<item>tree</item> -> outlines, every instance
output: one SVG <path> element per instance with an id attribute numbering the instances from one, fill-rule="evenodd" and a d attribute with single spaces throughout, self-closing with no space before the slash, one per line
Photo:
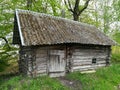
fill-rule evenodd
<path id="1" fill-rule="evenodd" d="M 13 66 L 13 64 L 17 59 L 17 54 L 18 48 L 15 47 L 17 46 L 13 46 L 12 43 L 12 39 L 13 23 L 14 11 L 15 7 L 17 8 L 21 8 L 19 7 L 23 8 L 25 6 L 23 2 L 23 0 L 19 1 L 20 0 L 0 0 L 0 72 L 5 70 L 8 66 L 12 64 Z"/>
<path id="2" fill-rule="evenodd" d="M 51 14 L 55 16 L 60 16 L 61 11 L 60 13 L 61 5 L 62 1 L 60 0 L 27 0 L 27 9 L 30 10 L 43 13 Z"/>
<path id="3" fill-rule="evenodd" d="M 82 6 L 79 5 L 80 1 L 81 0 L 75 0 L 75 3 L 73 7 L 72 4 L 70 1 L 71 0 L 64 0 L 64 2 L 68 10 L 72 13 L 73 17 L 73 20 L 78 21 L 79 21 L 79 17 L 86 8 L 87 8 L 90 1 L 91 0 L 86 0 L 86 1 L 83 6 L 81 5 Z"/>

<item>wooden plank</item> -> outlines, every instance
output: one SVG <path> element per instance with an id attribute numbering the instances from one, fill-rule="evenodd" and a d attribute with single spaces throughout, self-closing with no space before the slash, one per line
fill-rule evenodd
<path id="1" fill-rule="evenodd" d="M 73 69 L 73 71 L 89 71 L 97 69 L 95 68 L 80 68 L 76 69 Z"/>
<path id="2" fill-rule="evenodd" d="M 46 58 L 47 56 L 47 54 L 36 54 L 36 58 Z"/>
<path id="3" fill-rule="evenodd" d="M 35 76 L 39 77 L 40 76 L 44 76 L 48 74 L 46 73 L 39 73 Z"/>
<path id="4" fill-rule="evenodd" d="M 50 50 L 50 55 L 57 55 L 64 56 L 64 51 L 62 50 Z"/>
<path id="5" fill-rule="evenodd" d="M 85 71 L 81 71 L 82 74 L 87 73 L 95 73 L 97 71 L 93 70 L 87 70 Z"/>
<path id="6" fill-rule="evenodd" d="M 65 76 L 65 72 L 60 72 L 62 73 L 49 73 L 49 76 L 52 77 L 56 77 Z"/>
<path id="7" fill-rule="evenodd" d="M 75 49 L 74 52 L 101 52 L 101 53 L 106 51 L 103 49 L 104 50 L 100 49 L 99 50 L 97 49 Z"/>
<path id="8" fill-rule="evenodd" d="M 105 64 L 99 64 L 94 66 L 98 67 L 103 67 L 107 65 Z"/>
<path id="9" fill-rule="evenodd" d="M 93 58 L 93 56 L 89 56 L 85 55 L 84 56 L 80 56 L 76 55 L 78 56 L 73 55 L 72 58 L 84 59 L 89 58 Z"/>
<path id="10" fill-rule="evenodd" d="M 87 66 L 73 66 L 73 69 L 77 69 L 86 68 L 92 68 L 94 66 L 90 65 L 85 65 Z"/>
<path id="11" fill-rule="evenodd" d="M 39 74 L 46 73 L 46 69 L 44 70 L 37 70 L 38 75 Z"/>
<path id="12" fill-rule="evenodd" d="M 36 61 L 36 64 L 38 65 L 41 64 L 39 65 L 43 64 L 47 64 L 47 62 L 45 61 Z"/>
<path id="13" fill-rule="evenodd" d="M 88 59 L 84 60 L 73 60 L 73 64 L 76 63 L 92 63 L 92 59 Z M 106 60 L 104 59 L 96 59 L 96 63 L 104 62 L 105 64 Z"/>
<path id="14" fill-rule="evenodd" d="M 105 59 L 104 61 L 97 61 L 98 64 L 106 64 L 106 63 Z"/>
<path id="15" fill-rule="evenodd" d="M 38 68 L 46 68 L 46 64 L 42 65 L 42 64 L 38 66 L 36 67 Z"/>
<path id="16" fill-rule="evenodd" d="M 91 64 L 93 65 L 87 65 L 83 66 L 85 65 L 81 66 L 83 65 L 79 66 L 73 66 L 73 69 L 79 69 L 90 68 L 94 68 L 106 66 L 106 64 L 93 64 L 95 65 Z"/>
<path id="17" fill-rule="evenodd" d="M 97 55 L 87 55 L 83 54 L 85 55 L 73 55 L 72 58 L 80 58 L 78 59 L 83 58 L 83 59 L 86 58 L 94 58 L 92 57 L 101 58 L 106 58 L 107 57 L 107 53 L 106 55 L 102 55 L 98 54 L 99 55 L 95 54 Z"/>

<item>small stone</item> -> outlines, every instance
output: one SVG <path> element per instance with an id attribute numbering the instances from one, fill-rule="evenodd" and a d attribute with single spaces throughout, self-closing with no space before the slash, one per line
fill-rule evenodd
<path id="1" fill-rule="evenodd" d="M 73 83 L 73 82 L 69 82 L 71 86 Z"/>

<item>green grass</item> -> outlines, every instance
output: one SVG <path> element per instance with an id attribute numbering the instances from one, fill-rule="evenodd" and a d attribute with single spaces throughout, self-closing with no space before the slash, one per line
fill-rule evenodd
<path id="1" fill-rule="evenodd" d="M 109 67 L 102 68 L 96 71 L 96 73 L 88 74 L 82 74 L 78 72 L 76 72 L 69 74 L 66 76 L 68 79 L 75 80 L 80 80 L 78 81 L 82 82 L 83 90 L 118 90 L 117 87 L 120 83 L 120 64 L 114 64 Z"/>
<path id="2" fill-rule="evenodd" d="M 0 78 L 0 82 L 1 86 L 0 84 L 0 90 L 68 90 L 68 88 L 64 86 L 56 79 L 49 78 L 48 76 L 44 76 L 32 79 L 27 77 L 17 76 L 11 78 L 8 80 L 3 79 L 5 78 Z"/>
<path id="3" fill-rule="evenodd" d="M 112 54 L 111 61 L 115 63 L 116 63 L 120 62 L 120 54 Z"/>
<path id="4" fill-rule="evenodd" d="M 96 73 L 86 74 L 82 74 L 78 72 L 71 73 L 66 75 L 65 77 L 70 80 L 75 80 L 79 81 L 82 85 L 83 90 L 120 90 L 116 88 L 120 83 L 120 63 L 117 64 L 112 64 L 111 66 L 103 68 L 97 70 Z M 7 75 L 9 76 L 1 76 L 0 79 L 0 90 L 69 90 L 67 86 L 63 86 L 58 79 L 54 78 L 50 78 L 47 76 L 43 76 L 36 78 L 32 78 L 20 76 L 11 76 Z"/>

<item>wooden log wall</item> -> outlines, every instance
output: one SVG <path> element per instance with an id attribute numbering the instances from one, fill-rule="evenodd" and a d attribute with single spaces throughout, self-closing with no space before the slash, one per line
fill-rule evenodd
<path id="1" fill-rule="evenodd" d="M 19 60 L 19 69 L 20 73 L 30 76 L 35 77 L 36 75 L 36 67 L 35 56 L 34 49 L 33 49 L 30 47 L 21 47 L 21 49 L 19 53 L 20 53 Z"/>
<path id="2" fill-rule="evenodd" d="M 85 71 L 94 70 L 100 67 L 106 66 L 106 60 L 108 60 L 109 62 L 110 56 L 110 52 L 109 54 L 110 50 L 110 47 L 105 47 L 91 48 L 83 48 L 85 47 L 81 48 L 77 47 L 78 48 L 74 49 L 71 60 L 72 62 L 72 71 Z M 92 59 L 96 58 L 94 59 L 96 59 L 96 63 L 92 63 Z"/>
<path id="3" fill-rule="evenodd" d="M 77 45 L 65 46 L 59 45 L 61 46 L 54 46 L 36 47 L 21 47 L 20 53 L 19 68 L 20 72 L 24 74 L 28 74 L 28 75 L 33 77 L 41 75 L 48 75 L 51 77 L 55 77 L 64 76 L 66 72 L 67 71 L 71 72 L 76 71 L 85 71 L 94 70 L 100 67 L 106 66 L 109 62 L 110 61 L 110 57 L 111 47 L 109 46 L 85 46 Z M 96 63 L 92 63 L 93 58 L 94 59 L 96 59 Z"/>
<path id="4" fill-rule="evenodd" d="M 48 52 L 46 47 L 38 47 L 40 48 L 36 48 L 36 66 L 37 70 L 36 68 L 37 72 L 37 76 L 42 75 L 47 75 L 48 71 L 47 66 L 48 54 L 47 55 Z"/>

